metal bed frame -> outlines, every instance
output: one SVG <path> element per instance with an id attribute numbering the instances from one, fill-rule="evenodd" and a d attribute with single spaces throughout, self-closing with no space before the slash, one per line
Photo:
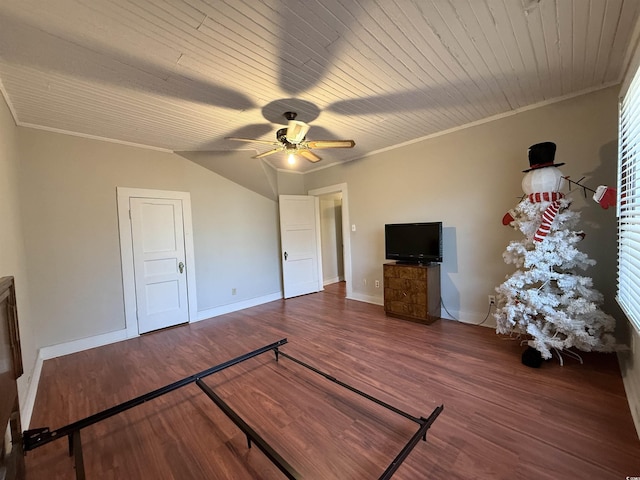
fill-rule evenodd
<path id="1" fill-rule="evenodd" d="M 278 349 L 289 341 L 285 338 L 278 341 L 227 361 L 173 383 L 147 393 L 52 431 L 48 427 L 25 430 L 23 434 L 23 447 L 25 453 L 61 438 L 68 437 L 69 455 L 74 457 L 76 480 L 86 480 L 81 437 L 81 430 L 127 410 L 192 383 L 196 384 L 235 424 L 246 436 L 249 449 L 253 442 L 277 468 L 289 479 L 297 480 L 303 477 L 226 403 L 214 392 L 212 388 L 203 382 L 204 378 L 269 351 L 274 351 L 276 363 L 282 357 L 292 361 L 357 394 L 381 406 L 418 424 L 419 428 L 389 465 L 379 479 L 384 480 L 390 479 L 420 440 L 426 441 L 426 433 L 443 409 L 443 405 L 436 407 L 428 417 L 416 417 L 355 388 L 283 352 Z"/>

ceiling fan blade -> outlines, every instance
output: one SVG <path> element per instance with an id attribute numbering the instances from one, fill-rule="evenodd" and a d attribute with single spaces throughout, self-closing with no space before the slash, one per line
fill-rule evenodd
<path id="1" fill-rule="evenodd" d="M 314 141 L 309 141 L 305 142 L 306 146 L 311 149 L 341 148 L 351 148 L 355 146 L 355 141 L 351 140 L 318 140 Z"/>
<path id="2" fill-rule="evenodd" d="M 283 147 L 279 147 L 263 153 L 262 153 L 252 157 L 252 158 L 257 159 L 262 158 L 269 155 L 279 152 L 283 150 Z"/>
<path id="3" fill-rule="evenodd" d="M 306 159 L 313 163 L 317 162 L 321 160 L 321 157 L 318 156 L 314 153 L 309 150 L 305 149 L 298 149 L 296 153 L 302 156 Z"/>
<path id="4" fill-rule="evenodd" d="M 294 120 L 289 120 L 287 129 L 286 138 L 288 142 L 294 144 L 298 144 L 303 141 L 310 127 L 309 125 L 303 122 Z"/>
<path id="5" fill-rule="evenodd" d="M 257 143 L 269 145 L 279 145 L 280 143 L 281 142 L 264 140 L 246 138 L 234 137 L 225 137 L 226 140 L 240 141 L 252 143 Z"/>

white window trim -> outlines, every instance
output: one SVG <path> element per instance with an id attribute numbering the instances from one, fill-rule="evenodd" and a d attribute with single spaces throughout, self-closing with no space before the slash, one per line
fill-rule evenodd
<path id="1" fill-rule="evenodd" d="M 618 192 L 617 205 L 618 227 L 618 282 L 616 300 L 635 329 L 640 333 L 640 188 L 640 52 L 637 52 L 624 81 L 619 106 L 618 171 Z"/>

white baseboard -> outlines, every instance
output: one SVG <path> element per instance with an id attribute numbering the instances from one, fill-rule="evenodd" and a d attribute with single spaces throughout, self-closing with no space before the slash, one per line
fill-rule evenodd
<path id="1" fill-rule="evenodd" d="M 199 321 L 226 314 L 278 300 L 283 298 L 282 291 L 269 295 L 258 297 L 243 301 L 229 304 L 204 310 L 197 312 L 196 319 L 195 321 Z"/>
<path id="2" fill-rule="evenodd" d="M 46 360 L 94 348 L 121 341 L 128 339 L 127 329 L 116 331 L 76 340 L 64 343 L 40 348 L 40 356 Z"/>
<path id="3" fill-rule="evenodd" d="M 82 351 L 133 338 L 139 335 L 132 335 L 125 329 L 116 331 L 64 343 L 40 348 L 39 361 L 45 360 Z M 197 312 L 195 321 L 200 321 L 205 319 L 267 303 L 273 301 L 283 299 L 282 291 L 273 294 L 222 306 Z"/>
<path id="4" fill-rule="evenodd" d="M 50 346 L 40 348 L 38 354 L 30 381 L 27 387 L 27 393 L 21 408 L 21 419 L 24 429 L 28 429 L 31 421 L 37 393 L 39 381 L 44 361 L 50 359 L 82 351 L 133 338 L 124 328 L 123 330 L 103 334 Z M 207 310 L 198 312 L 196 321 L 255 306 L 282 298 L 282 292 L 274 294 Z"/>
<path id="5" fill-rule="evenodd" d="M 335 283 L 342 281 L 343 280 L 339 277 L 332 277 L 334 278 L 324 279 L 323 282 L 323 286 L 329 285 Z"/>
<path id="6" fill-rule="evenodd" d="M 625 390 L 631 413 L 638 436 L 640 439 L 640 385 L 637 384 L 637 379 L 635 382 L 630 380 L 628 376 L 622 379 L 625 386 Z"/>
<path id="7" fill-rule="evenodd" d="M 29 428 L 37 393 L 39 381 L 44 361 L 50 359 L 129 339 L 138 335 L 132 335 L 125 329 L 63 343 L 40 348 L 38 354 L 30 381 L 27 387 L 27 393 L 21 408 L 21 418 L 24 430 Z M 274 294 L 202 311 L 197 313 L 196 321 L 202 320 L 269 302 L 281 299 L 283 294 L 279 292 Z"/>
<path id="8" fill-rule="evenodd" d="M 346 297 L 349 299 L 355 300 L 367 303 L 378 305 L 384 305 L 383 297 L 366 295 L 355 292 L 352 292 L 351 296 Z"/>
<path id="9" fill-rule="evenodd" d="M 37 393 L 39 381 L 43 364 L 43 359 L 39 352 L 37 356 L 33 371 L 27 389 L 27 394 L 20 409 L 21 421 L 23 430 L 29 429 Z"/>

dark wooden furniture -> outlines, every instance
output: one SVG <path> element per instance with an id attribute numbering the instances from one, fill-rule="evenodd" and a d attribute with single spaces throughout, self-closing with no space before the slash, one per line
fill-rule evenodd
<path id="1" fill-rule="evenodd" d="M 389 263 L 383 265 L 384 283 L 384 308 L 387 315 L 419 322 L 429 324 L 440 318 L 441 311 L 440 304 L 440 264 L 423 265 L 415 264 Z"/>
<path id="2" fill-rule="evenodd" d="M 14 282 L 13 277 L 1 277 L 0 282 L 0 427 L 2 436 L 0 454 L 0 479 L 4 480 L 25 479 L 24 458 L 22 448 L 22 433 L 16 379 L 23 373 Z M 9 426 L 11 446 L 5 444 L 5 432 Z"/>

